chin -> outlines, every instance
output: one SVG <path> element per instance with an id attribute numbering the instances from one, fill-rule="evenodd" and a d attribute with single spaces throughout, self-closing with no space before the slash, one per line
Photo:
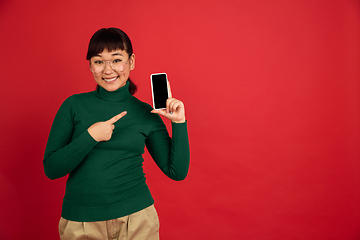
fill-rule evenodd
<path id="1" fill-rule="evenodd" d="M 115 91 L 121 87 L 119 86 L 101 86 L 108 91 Z"/>
<path id="2" fill-rule="evenodd" d="M 102 84 L 101 86 L 108 91 L 115 91 L 125 85 L 125 82 L 124 84 L 116 83 L 109 84 L 105 83 L 106 84 Z"/>

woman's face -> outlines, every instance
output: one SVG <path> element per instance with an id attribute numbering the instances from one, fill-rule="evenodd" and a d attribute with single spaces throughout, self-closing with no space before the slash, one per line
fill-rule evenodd
<path id="1" fill-rule="evenodd" d="M 104 51 L 94 56 L 90 60 L 90 68 L 93 74 L 93 76 L 97 84 L 102 87 L 108 91 L 114 91 L 125 85 L 130 75 L 130 71 L 134 69 L 135 65 L 135 55 L 130 56 L 124 51 L 119 49 L 109 52 L 106 48 Z"/>

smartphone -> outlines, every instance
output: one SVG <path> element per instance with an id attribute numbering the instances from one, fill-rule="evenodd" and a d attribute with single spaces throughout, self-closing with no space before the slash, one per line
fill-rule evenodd
<path id="1" fill-rule="evenodd" d="M 152 73 L 150 77 L 151 81 L 152 92 L 153 104 L 153 108 L 157 110 L 160 109 L 165 109 L 166 107 L 166 102 L 169 97 L 168 85 L 167 74 L 165 73 L 154 73 L 153 75 Z"/>

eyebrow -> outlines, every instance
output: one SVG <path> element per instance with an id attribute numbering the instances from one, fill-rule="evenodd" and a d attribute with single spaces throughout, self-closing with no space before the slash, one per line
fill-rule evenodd
<path id="1" fill-rule="evenodd" d="M 124 56 L 120 53 L 113 53 L 112 56 Z M 99 54 L 95 55 L 93 56 L 95 57 L 103 57 Z"/>

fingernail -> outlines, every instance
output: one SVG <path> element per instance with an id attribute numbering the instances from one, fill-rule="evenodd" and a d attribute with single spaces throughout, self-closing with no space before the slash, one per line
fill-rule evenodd
<path id="1" fill-rule="evenodd" d="M 171 110 L 170 113 L 171 114 L 172 114 Z"/>

